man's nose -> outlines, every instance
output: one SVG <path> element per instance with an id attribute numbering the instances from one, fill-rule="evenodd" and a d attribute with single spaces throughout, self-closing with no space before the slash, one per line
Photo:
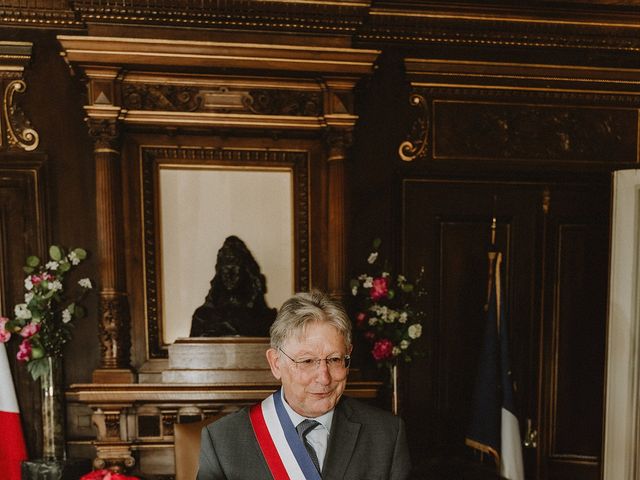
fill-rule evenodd
<path id="1" fill-rule="evenodd" d="M 327 362 L 323 360 L 321 360 L 316 368 L 316 380 L 320 383 L 325 384 L 329 384 L 331 381 L 331 377 Z"/>

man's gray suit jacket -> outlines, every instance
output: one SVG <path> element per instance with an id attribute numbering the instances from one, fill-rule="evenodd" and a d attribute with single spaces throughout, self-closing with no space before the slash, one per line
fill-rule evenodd
<path id="1" fill-rule="evenodd" d="M 388 412 L 347 397 L 343 396 L 336 407 L 333 418 L 327 451 L 322 471 L 322 480 L 403 480 L 408 478 L 410 473 L 410 461 L 404 423 L 401 419 Z M 198 480 L 269 480 L 273 479 L 255 436 L 250 420 L 248 408 L 244 408 L 209 425 L 202 430 Z"/>

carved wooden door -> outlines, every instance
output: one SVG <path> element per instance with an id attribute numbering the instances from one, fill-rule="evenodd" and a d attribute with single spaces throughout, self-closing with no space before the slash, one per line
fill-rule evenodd
<path id="1" fill-rule="evenodd" d="M 602 430 L 602 401 L 608 246 L 609 187 L 606 181 L 596 185 L 574 183 L 554 184 L 524 181 L 467 181 L 405 180 L 403 188 L 403 256 L 405 270 L 413 274 L 424 264 L 428 291 L 428 321 L 422 338 L 428 355 L 414 363 L 405 374 L 403 415 L 410 420 L 408 430 L 419 478 L 493 478 L 495 470 L 490 463 L 479 464 L 464 444 L 484 322 L 484 306 L 487 288 L 487 252 L 490 242 L 490 226 L 493 209 L 497 218 L 497 246 L 504 254 L 503 287 L 510 325 L 511 362 L 517 389 L 516 398 L 524 443 L 526 479 L 598 479 Z"/>
<path id="2" fill-rule="evenodd" d="M 27 256 L 36 252 L 42 252 L 44 247 L 44 219 L 41 162 L 23 161 L 11 155 L 0 155 L 2 162 L 0 169 L 0 315 L 12 317 L 14 304 L 21 302 L 24 294 L 24 273 L 22 269 Z M 33 447 L 29 452 L 30 458 L 40 456 L 41 443 L 40 387 L 38 383 L 33 381 L 24 365 L 17 362 L 15 356 L 19 342 L 13 340 L 7 344 L 7 349 L 20 409 L 26 444 Z"/>

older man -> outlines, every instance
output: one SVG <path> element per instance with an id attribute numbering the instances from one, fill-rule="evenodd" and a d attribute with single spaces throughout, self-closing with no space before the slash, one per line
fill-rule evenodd
<path id="1" fill-rule="evenodd" d="M 259 480 L 266 479 L 285 480 L 338 480 L 399 480 L 409 478 L 410 463 L 403 421 L 389 413 L 344 396 L 351 351 L 351 323 L 341 305 L 318 291 L 295 294 L 283 304 L 270 330 L 271 347 L 267 352 L 267 359 L 274 376 L 281 381 L 282 387 L 259 404 L 224 417 L 203 429 L 202 436 L 198 480 Z"/>

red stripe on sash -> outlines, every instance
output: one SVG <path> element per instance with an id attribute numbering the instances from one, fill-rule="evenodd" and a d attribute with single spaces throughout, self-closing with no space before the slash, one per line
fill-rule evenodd
<path id="1" fill-rule="evenodd" d="M 291 480 L 287 472 L 269 432 L 261 408 L 261 404 L 255 404 L 250 409 L 250 418 L 255 435 L 270 470 L 275 480 Z"/>

